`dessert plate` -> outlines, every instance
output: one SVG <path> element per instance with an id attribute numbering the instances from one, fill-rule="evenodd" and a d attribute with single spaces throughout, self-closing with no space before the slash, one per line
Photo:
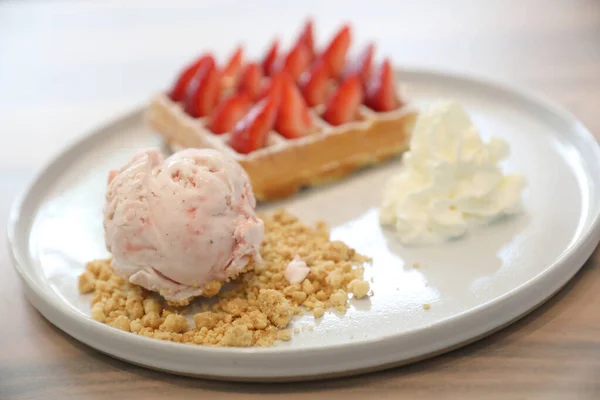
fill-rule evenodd
<path id="1" fill-rule="evenodd" d="M 45 168 L 13 207 L 8 234 L 16 268 L 22 278 L 28 298 L 47 319 L 73 337 L 111 356 L 144 366 L 175 373 L 227 380 L 264 381 L 297 380 L 354 374 L 398 365 L 431 356 L 467 343 L 500 328 L 529 312 L 559 290 L 581 267 L 600 240 L 600 148 L 590 133 L 567 112 L 516 89 L 468 78 L 418 70 L 398 72 L 398 79 L 405 84 L 410 96 L 418 105 L 442 98 L 452 98 L 464 104 L 485 140 L 494 135 L 507 139 L 512 151 L 504 169 L 523 173 L 528 181 L 524 194 L 525 213 L 475 230 L 463 238 L 437 246 L 402 247 L 391 232 L 379 227 L 377 212 L 383 180 L 400 168 L 400 159 L 366 170 L 334 184 L 304 191 L 289 200 L 258 206 L 261 213 L 282 206 L 309 222 L 323 219 L 331 225 L 333 238 L 342 240 L 375 260 L 365 273 L 372 281 L 373 294 L 369 300 L 353 300 L 347 313 L 328 312 L 318 321 L 310 315 L 296 318 L 293 324 L 301 332 L 271 348 L 217 348 L 178 344 L 141 337 L 103 325 L 90 318 L 89 296 L 77 293 L 77 278 L 87 261 L 107 256 L 103 241 L 102 208 L 108 169 L 121 165 L 141 147 L 162 145 L 160 138 L 146 127 L 140 109 L 81 139 Z"/>

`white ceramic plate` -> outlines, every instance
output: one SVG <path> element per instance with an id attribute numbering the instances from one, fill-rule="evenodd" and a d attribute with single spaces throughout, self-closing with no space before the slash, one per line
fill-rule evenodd
<path id="1" fill-rule="evenodd" d="M 305 191 L 293 199 L 261 208 L 285 207 L 307 221 L 325 220 L 333 227 L 332 234 L 375 260 L 367 275 L 374 278 L 374 295 L 368 300 L 354 300 L 345 316 L 330 311 L 318 323 L 310 316 L 295 318 L 293 327 L 315 326 L 272 348 L 218 348 L 183 345 L 144 338 L 105 326 L 89 318 L 89 297 L 78 295 L 76 280 L 88 260 L 107 256 L 103 243 L 101 211 L 108 169 L 122 165 L 139 148 L 162 144 L 159 138 L 144 126 L 141 110 L 118 120 L 73 145 L 44 170 L 15 204 L 9 226 L 9 237 L 16 266 L 31 302 L 47 319 L 73 337 L 105 353 L 130 362 L 175 373 L 230 380 L 292 380 L 351 374 L 397 365 L 430 356 L 479 338 L 527 313 L 560 289 L 578 270 L 596 246 L 600 237 L 600 150 L 592 135 L 568 113 L 518 90 L 470 79 L 423 71 L 399 71 L 399 80 L 405 83 L 412 98 L 421 104 L 439 98 L 454 98 L 465 105 L 486 139 L 495 134 L 508 140 L 513 153 L 505 164 L 506 170 L 523 172 L 529 182 L 524 194 L 525 214 L 477 230 L 460 240 L 433 247 L 405 248 L 390 233 L 380 228 L 375 207 L 379 204 L 382 181 L 401 166 L 399 160 L 364 171 L 331 186 Z"/>

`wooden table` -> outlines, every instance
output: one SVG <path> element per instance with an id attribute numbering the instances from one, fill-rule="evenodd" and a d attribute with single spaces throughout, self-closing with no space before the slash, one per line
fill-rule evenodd
<path id="1" fill-rule="evenodd" d="M 382 53 L 390 54 L 398 64 L 452 70 L 514 83 L 540 92 L 577 115 L 594 132 L 600 136 L 600 2 L 596 0 L 494 0 L 368 1 L 304 2 L 262 1 L 245 2 L 219 1 L 180 2 L 170 6 L 158 1 L 110 2 L 53 1 L 1 2 L 0 10 L 0 214 L 4 222 L 12 198 L 37 169 L 69 141 L 95 125 L 145 101 L 153 91 L 166 85 L 183 62 L 208 46 L 221 56 L 243 36 L 250 52 L 257 55 L 275 31 L 290 37 L 304 15 L 314 14 L 324 35 L 344 20 L 355 21 L 358 39 L 377 38 Z M 111 359 L 75 341 L 45 321 L 26 301 L 4 245 L 0 250 L 0 399 L 104 399 L 205 398 L 247 399 L 264 397 L 349 399 L 353 398 L 570 399 L 600 399 L 600 252 L 596 253 L 567 287 L 532 314 L 500 332 L 455 352 L 410 366 L 354 378 L 311 383 L 267 385 L 217 383 L 154 372 Z M 223 24 L 226 15 L 233 23 Z"/>

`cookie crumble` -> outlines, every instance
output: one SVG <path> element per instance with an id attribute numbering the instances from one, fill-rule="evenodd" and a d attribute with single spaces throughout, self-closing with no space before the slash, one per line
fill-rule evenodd
<path id="1" fill-rule="evenodd" d="M 371 261 L 340 241 L 330 241 L 328 229 L 323 222 L 317 223 L 314 228 L 304 224 L 295 217 L 282 209 L 270 215 L 261 217 L 265 224 L 265 237 L 260 250 L 263 262 L 232 281 L 233 289 L 218 292 L 216 284 L 209 293 L 214 295 L 215 303 L 209 306 L 205 299 L 201 305 L 202 311 L 193 314 L 191 325 L 186 316 L 194 305 L 182 307 L 167 303 L 157 295 L 137 286 L 131 284 L 115 274 L 109 260 L 97 260 L 89 262 L 79 278 L 78 285 L 80 293 L 92 293 L 91 318 L 127 332 L 157 339 L 192 344 L 236 347 L 271 346 L 278 340 L 287 341 L 292 339 L 289 328 L 293 315 L 308 313 L 320 319 L 328 308 L 341 312 L 346 310 L 350 296 L 359 299 L 369 295 L 370 287 L 369 282 L 364 280 L 364 263 Z M 290 284 L 285 277 L 285 269 L 295 256 L 300 257 L 311 270 L 301 283 Z"/>

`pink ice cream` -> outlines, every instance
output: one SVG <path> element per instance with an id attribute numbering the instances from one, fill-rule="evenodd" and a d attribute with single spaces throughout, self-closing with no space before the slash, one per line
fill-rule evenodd
<path id="1" fill-rule="evenodd" d="M 292 284 L 301 283 L 306 277 L 310 271 L 310 269 L 307 265 L 305 261 L 303 260 L 298 255 L 290 262 L 289 262 L 284 273 L 285 278 Z"/>
<path id="2" fill-rule="evenodd" d="M 264 236 L 263 223 L 255 214 L 256 203 L 247 174 L 237 162 L 220 152 L 208 149 L 187 149 L 174 154 L 165 160 L 156 148 L 138 153 L 122 169 L 110 172 L 104 212 L 105 239 L 107 248 L 112 254 L 115 272 L 130 282 L 159 293 L 167 300 L 179 302 L 202 294 L 207 283 L 213 281 L 223 281 L 240 273 L 251 259 L 260 262 L 259 247 Z"/>

